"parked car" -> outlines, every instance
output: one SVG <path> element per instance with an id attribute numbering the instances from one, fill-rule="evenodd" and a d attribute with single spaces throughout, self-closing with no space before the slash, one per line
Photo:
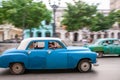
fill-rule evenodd
<path id="1" fill-rule="evenodd" d="M 61 39 L 57 38 L 27 38 L 29 39 L 24 39 L 17 48 L 7 50 L 1 55 L 0 56 L 0 67 L 3 68 L 10 68 L 10 72 L 13 74 L 22 74 L 27 69 L 72 69 L 76 68 L 81 72 L 87 72 L 91 70 L 92 64 L 95 65 L 97 65 L 97 59 L 96 61 L 97 54 L 89 49 L 84 47 L 77 47 L 67 46 Z M 49 46 L 51 46 L 50 44 L 55 45 L 51 47 Z"/>
<path id="2" fill-rule="evenodd" d="M 115 38 L 102 38 L 104 39 L 99 39 L 94 42 L 93 44 L 89 45 L 86 46 L 93 51 L 98 53 L 98 57 L 103 57 L 103 55 L 108 54 L 118 54 L 120 57 L 120 40 Z"/>

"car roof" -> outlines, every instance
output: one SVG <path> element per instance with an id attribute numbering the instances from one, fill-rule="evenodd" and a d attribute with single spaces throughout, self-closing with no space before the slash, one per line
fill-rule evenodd
<path id="1" fill-rule="evenodd" d="M 40 40 L 56 40 L 61 41 L 61 39 L 53 37 L 35 37 L 31 38 L 27 38 L 23 40 L 25 41 L 29 41 Z"/>
<path id="2" fill-rule="evenodd" d="M 97 39 L 101 41 L 108 40 L 120 40 L 116 38 L 100 38 L 102 39 Z"/>

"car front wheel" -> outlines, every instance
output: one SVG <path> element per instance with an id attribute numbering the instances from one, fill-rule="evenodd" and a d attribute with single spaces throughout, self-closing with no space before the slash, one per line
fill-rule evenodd
<path id="1" fill-rule="evenodd" d="M 21 63 L 13 63 L 11 64 L 10 65 L 10 72 L 13 74 L 20 74 L 24 73 L 25 69 L 23 64 Z"/>
<path id="2" fill-rule="evenodd" d="M 103 56 L 103 52 L 101 51 L 96 52 L 98 53 L 98 58 L 104 57 Z"/>
<path id="3" fill-rule="evenodd" d="M 83 60 L 79 62 L 78 65 L 78 70 L 81 72 L 89 72 L 91 69 L 91 64 L 89 60 Z"/>

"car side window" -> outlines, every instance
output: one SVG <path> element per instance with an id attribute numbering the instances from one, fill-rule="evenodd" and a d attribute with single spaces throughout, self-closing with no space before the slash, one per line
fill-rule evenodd
<path id="1" fill-rule="evenodd" d="M 33 43 L 32 41 L 28 47 L 29 50 L 33 49 L 31 50 L 36 49 L 44 49 L 45 47 L 45 42 L 43 41 L 33 41 Z"/>
<path id="2" fill-rule="evenodd" d="M 102 45 L 109 45 L 111 43 L 109 42 L 111 41 L 107 40 L 103 42 Z"/>
<path id="3" fill-rule="evenodd" d="M 113 44 L 117 45 L 120 44 L 120 41 L 118 40 L 114 40 Z"/>
<path id="4" fill-rule="evenodd" d="M 59 42 L 53 41 L 49 41 L 48 44 L 48 48 L 51 49 L 58 49 L 62 48 L 62 46 Z"/>

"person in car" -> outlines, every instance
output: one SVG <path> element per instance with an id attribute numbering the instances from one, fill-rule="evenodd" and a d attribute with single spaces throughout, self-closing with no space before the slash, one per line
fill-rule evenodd
<path id="1" fill-rule="evenodd" d="M 52 49 L 56 48 L 55 45 L 55 43 L 54 42 L 50 42 L 49 44 L 49 48 Z"/>

